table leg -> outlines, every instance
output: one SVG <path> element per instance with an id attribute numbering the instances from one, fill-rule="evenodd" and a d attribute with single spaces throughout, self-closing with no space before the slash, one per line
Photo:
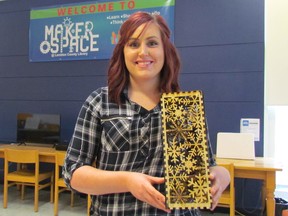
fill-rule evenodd
<path id="1" fill-rule="evenodd" d="M 267 172 L 266 181 L 266 185 L 265 183 L 266 189 L 266 202 L 267 212 L 267 216 L 274 216 L 275 214 L 275 205 L 274 192 L 276 187 L 275 178 L 276 180 L 275 173 L 276 172 Z"/>

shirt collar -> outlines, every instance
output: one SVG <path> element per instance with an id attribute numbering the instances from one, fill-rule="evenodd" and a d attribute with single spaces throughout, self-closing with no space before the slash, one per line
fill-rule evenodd
<path id="1" fill-rule="evenodd" d="M 145 109 L 138 104 L 130 100 L 128 94 L 128 87 L 125 87 L 122 93 L 123 98 L 124 96 L 125 101 L 129 103 L 132 106 L 134 106 L 134 110 L 138 112 L 140 112 L 140 110 Z M 160 102 L 151 110 L 147 112 L 151 112 L 152 113 L 161 111 L 161 109 Z"/>

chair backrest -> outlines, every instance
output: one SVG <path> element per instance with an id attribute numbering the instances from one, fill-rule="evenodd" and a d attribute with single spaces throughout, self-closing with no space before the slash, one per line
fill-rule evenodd
<path id="1" fill-rule="evenodd" d="M 225 163 L 221 164 L 218 165 L 221 166 L 225 168 L 229 171 L 230 175 L 230 184 L 224 191 L 222 195 L 219 200 L 218 205 L 221 206 L 229 206 L 230 210 L 230 215 L 235 215 L 235 195 L 234 178 L 234 164 L 232 163 L 223 164 Z"/>
<path id="2" fill-rule="evenodd" d="M 65 156 L 65 152 L 59 151 L 61 152 L 57 152 L 56 155 L 56 164 L 59 166 L 63 166 L 64 164 Z"/>
<path id="3" fill-rule="evenodd" d="M 59 179 L 61 179 L 61 174 L 62 168 L 61 168 L 64 164 L 65 156 L 65 152 L 61 151 L 56 153 L 55 164 L 55 177 L 56 181 Z"/>
<path id="4" fill-rule="evenodd" d="M 32 150 L 10 149 L 8 148 L 4 150 L 4 157 L 8 162 L 19 163 L 39 163 L 39 159 L 38 152 L 37 150 Z"/>
<path id="5" fill-rule="evenodd" d="M 231 181 L 230 179 L 230 184 L 228 188 L 227 186 L 227 189 L 232 188 L 234 188 L 234 164 L 232 163 L 228 163 L 226 164 L 221 164 L 220 166 L 224 167 L 225 168 L 229 171 L 230 177 Z"/>
<path id="6" fill-rule="evenodd" d="M 21 149 L 12 149 L 6 148 L 8 149 L 4 149 L 4 175 L 7 176 L 9 172 L 9 163 L 22 164 L 34 164 L 35 166 L 34 173 L 35 171 L 35 179 L 38 179 L 39 175 L 39 155 L 38 150 L 26 149 L 25 150 Z"/>

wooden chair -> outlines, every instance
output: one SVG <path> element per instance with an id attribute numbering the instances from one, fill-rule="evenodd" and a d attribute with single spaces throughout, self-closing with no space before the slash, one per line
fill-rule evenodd
<path id="1" fill-rule="evenodd" d="M 235 216 L 235 195 L 234 178 L 234 167 L 233 163 L 229 163 L 225 164 L 220 164 L 220 166 L 222 166 L 226 168 L 229 171 L 231 180 L 230 181 L 230 185 L 226 188 L 222 194 L 218 203 L 218 206 L 223 207 L 229 207 L 230 209 L 230 216 Z"/>
<path id="2" fill-rule="evenodd" d="M 58 152 L 56 153 L 55 164 L 55 188 L 54 207 L 54 216 L 57 216 L 58 214 L 58 209 L 59 195 L 61 192 L 69 190 L 65 183 L 61 173 L 62 171 L 62 167 L 64 164 L 65 152 Z M 70 206 L 73 207 L 74 199 L 74 193 L 70 189 L 71 193 Z"/>
<path id="3" fill-rule="evenodd" d="M 56 153 L 55 168 L 55 188 L 54 207 L 54 216 L 56 216 L 58 215 L 58 211 L 59 195 L 61 192 L 69 190 L 70 192 L 71 190 L 71 197 L 70 204 L 72 208 L 74 204 L 74 195 L 73 191 L 68 188 L 65 183 L 61 173 L 62 172 L 62 168 L 64 164 L 65 157 L 65 153 L 64 151 L 62 152 L 60 151 Z M 89 216 L 90 214 L 90 206 L 91 200 L 90 195 L 87 195 L 87 215 Z"/>
<path id="4" fill-rule="evenodd" d="M 7 208 L 8 198 L 8 188 L 14 185 L 21 186 L 21 198 L 24 199 L 24 194 L 25 186 L 34 186 L 34 211 L 37 212 L 38 210 L 38 206 L 39 190 L 50 186 L 50 202 L 53 202 L 53 189 L 54 173 L 53 171 L 49 172 L 39 172 L 39 156 L 37 150 L 30 150 L 8 149 L 4 149 L 4 189 L 3 204 L 3 208 Z M 34 170 L 28 170 L 26 166 L 18 166 L 17 171 L 9 171 L 9 163 L 14 163 L 18 165 L 20 164 L 25 165 L 32 164 L 36 165 Z M 46 181 L 43 183 L 44 179 Z"/>

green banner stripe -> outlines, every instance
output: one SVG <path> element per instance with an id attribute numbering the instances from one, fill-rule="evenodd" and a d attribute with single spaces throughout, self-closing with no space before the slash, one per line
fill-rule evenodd
<path id="1" fill-rule="evenodd" d="M 110 2 L 94 3 L 79 5 L 70 5 L 46 9 L 32 9 L 30 13 L 30 19 L 37 19 L 57 17 L 66 16 L 70 16 L 90 14 L 100 13 L 107 12 L 119 11 L 123 10 L 123 11 L 132 9 L 133 10 L 148 8 L 168 6 L 175 6 L 175 0 L 132 0 L 130 1 L 122 1 Z M 119 3 L 122 2 L 124 2 L 124 4 Z"/>

